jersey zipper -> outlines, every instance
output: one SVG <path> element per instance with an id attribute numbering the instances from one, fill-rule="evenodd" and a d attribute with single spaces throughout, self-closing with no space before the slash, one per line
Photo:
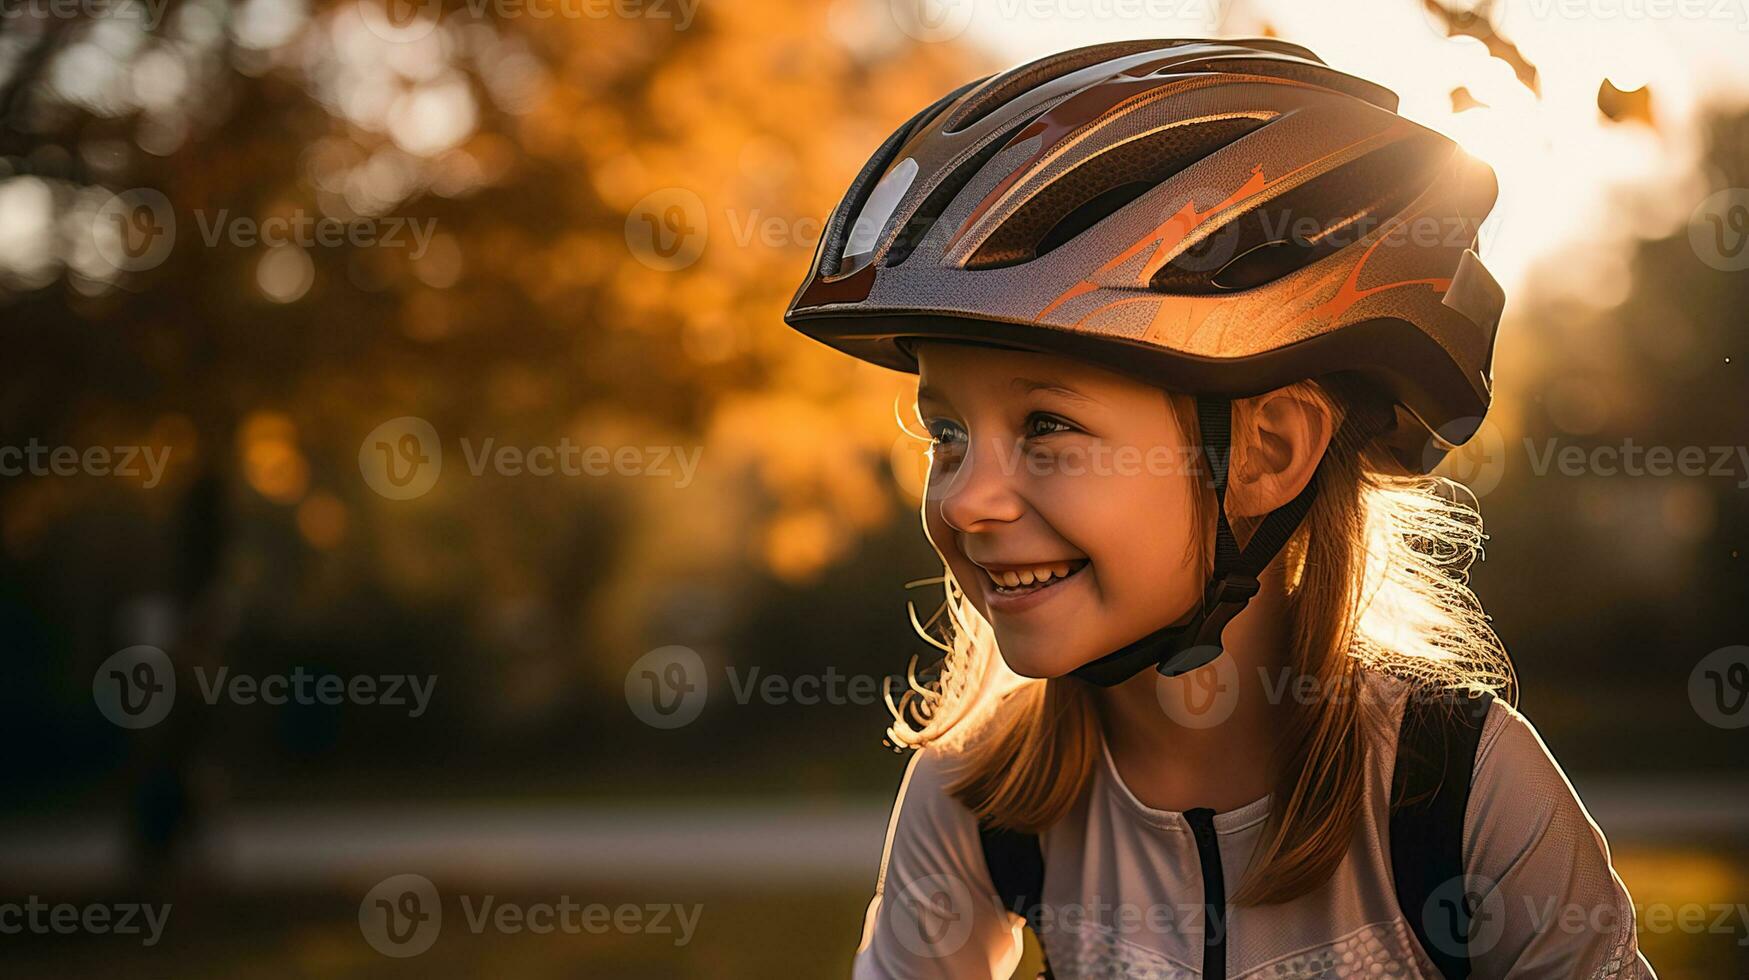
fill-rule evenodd
<path id="1" fill-rule="evenodd" d="M 1226 977 L 1226 900 L 1223 868 L 1213 820 L 1216 812 L 1208 807 L 1189 809 L 1184 814 L 1195 838 L 1203 884 L 1205 910 L 1203 959 L 1201 973 L 1202 980 L 1219 980 Z"/>

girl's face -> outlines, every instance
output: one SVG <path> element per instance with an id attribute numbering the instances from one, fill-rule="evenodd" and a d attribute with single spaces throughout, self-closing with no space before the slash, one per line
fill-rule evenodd
<path id="1" fill-rule="evenodd" d="M 1194 455 L 1165 391 L 1079 361 L 1057 356 L 943 342 L 919 342 L 918 414 L 933 440 L 930 473 L 923 505 L 926 534 L 974 606 L 992 624 L 1002 656 L 1014 672 L 1031 677 L 1057 677 L 1183 617 L 1199 599 L 1198 536 L 1193 529 Z"/>

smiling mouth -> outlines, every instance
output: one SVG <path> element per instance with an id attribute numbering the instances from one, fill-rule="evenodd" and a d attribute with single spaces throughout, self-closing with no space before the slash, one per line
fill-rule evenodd
<path id="1" fill-rule="evenodd" d="M 1073 577 L 1090 563 L 1088 559 L 1076 559 L 1062 562 L 1046 563 L 1036 566 L 998 570 L 984 569 L 998 595 L 1020 595 L 1042 591 Z"/>

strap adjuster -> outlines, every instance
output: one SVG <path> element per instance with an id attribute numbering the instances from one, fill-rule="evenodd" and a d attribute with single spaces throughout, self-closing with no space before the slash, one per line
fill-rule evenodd
<path id="1" fill-rule="evenodd" d="M 1229 572 L 1211 584 L 1202 619 L 1195 634 L 1194 646 L 1212 646 L 1218 652 L 1221 647 L 1221 637 L 1227 624 L 1246 607 L 1250 599 L 1256 596 L 1261 588 L 1256 576 L 1237 572 Z"/>
<path id="2" fill-rule="evenodd" d="M 1260 590 L 1260 584 L 1256 576 L 1235 572 L 1229 572 L 1210 585 L 1209 604 L 1211 608 L 1225 604 L 1236 604 L 1240 608 L 1234 610 L 1235 615 L 1252 598 L 1256 596 Z"/>
<path id="3" fill-rule="evenodd" d="M 1174 677 L 1205 666 L 1223 653 L 1221 638 L 1226 626 L 1260 590 L 1260 584 L 1255 576 L 1236 572 L 1229 572 L 1209 585 L 1207 598 L 1196 620 L 1186 626 L 1189 636 L 1172 645 L 1169 654 L 1156 664 L 1156 671 L 1163 676 Z"/>

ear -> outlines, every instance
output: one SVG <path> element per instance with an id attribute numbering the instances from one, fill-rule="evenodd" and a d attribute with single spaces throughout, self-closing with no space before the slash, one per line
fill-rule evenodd
<path id="1" fill-rule="evenodd" d="M 1234 403 L 1239 410 L 1234 433 L 1236 446 L 1229 477 L 1228 500 L 1229 519 L 1262 516 L 1290 502 L 1310 482 L 1335 430 L 1330 406 L 1296 384 Z"/>

